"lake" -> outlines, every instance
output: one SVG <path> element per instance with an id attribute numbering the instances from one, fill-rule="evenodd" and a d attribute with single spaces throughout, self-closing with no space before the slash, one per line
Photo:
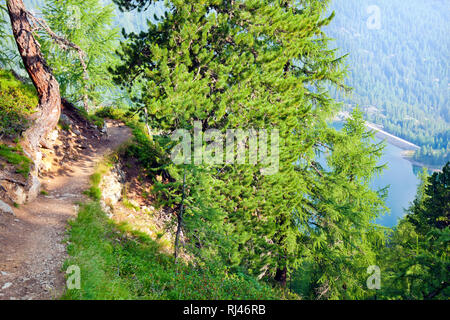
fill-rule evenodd
<path id="1" fill-rule="evenodd" d="M 404 216 L 404 209 L 408 208 L 410 204 L 415 198 L 419 180 L 416 174 L 420 168 L 412 165 L 413 164 L 401 156 L 402 150 L 399 148 L 390 144 L 387 144 L 380 162 L 381 164 L 386 163 L 388 167 L 384 170 L 382 175 L 375 178 L 372 184 L 372 186 L 375 190 L 386 186 L 390 186 L 386 205 L 390 208 L 391 212 L 384 215 L 376 220 L 377 223 L 387 227 L 392 227 L 396 225 L 398 221 L 398 219 Z"/>
<path id="2" fill-rule="evenodd" d="M 392 227 L 396 225 L 399 219 L 405 215 L 405 210 L 415 198 L 419 182 L 417 174 L 422 169 L 414 165 L 406 159 L 402 157 L 402 149 L 387 143 L 379 164 L 387 164 L 387 168 L 378 176 L 374 179 L 371 185 L 374 190 L 380 189 L 389 185 L 388 196 L 386 200 L 386 206 L 390 209 L 390 213 L 386 213 L 375 221 L 378 224 L 388 227 Z M 342 130 L 343 122 L 336 122 L 331 125 L 338 130 Z M 325 167 L 327 167 L 324 158 L 320 157 L 319 162 Z M 383 141 L 378 137 L 376 142 Z"/>

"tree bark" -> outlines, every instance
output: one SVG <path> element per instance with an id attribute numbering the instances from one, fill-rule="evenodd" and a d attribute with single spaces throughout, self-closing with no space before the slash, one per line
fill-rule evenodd
<path id="1" fill-rule="evenodd" d="M 277 269 L 276 274 L 274 280 L 282 287 L 286 287 L 287 275 L 287 268 L 285 267 L 282 269 Z"/>
<path id="2" fill-rule="evenodd" d="M 19 51 L 25 67 L 38 93 L 39 103 L 36 110 L 37 112 L 32 116 L 33 124 L 23 134 L 33 151 L 39 144 L 56 125 L 59 119 L 61 110 L 61 102 L 59 84 L 53 75 L 42 54 L 38 43 L 35 39 L 32 33 L 32 28 L 28 19 L 26 9 L 22 0 L 7 0 L 7 6 L 13 32 Z"/>
<path id="3" fill-rule="evenodd" d="M 177 227 L 174 252 L 175 263 L 177 263 L 178 254 L 179 246 L 180 236 L 183 220 L 184 207 L 185 193 L 186 176 L 185 167 L 184 169 L 183 182 L 182 201 L 180 207 L 180 211 L 177 217 Z"/>

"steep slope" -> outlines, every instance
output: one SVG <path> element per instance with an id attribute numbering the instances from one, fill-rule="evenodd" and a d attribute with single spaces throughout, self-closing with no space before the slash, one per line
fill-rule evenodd
<path id="1" fill-rule="evenodd" d="M 416 155 L 416 160 L 441 167 L 450 159 L 450 129 L 449 92 L 450 88 L 449 65 L 450 42 L 448 36 L 450 29 L 450 3 L 446 1 L 431 0 L 427 1 L 355 0 L 339 1 L 333 0 L 329 11 L 334 10 L 336 15 L 332 23 L 326 29 L 327 35 L 336 40 L 334 44 L 341 54 L 348 54 L 347 63 L 349 70 L 348 85 L 355 89 L 349 97 L 336 92 L 335 96 L 353 107 L 357 105 L 364 111 L 368 120 L 381 126 L 390 133 L 412 142 L 422 147 Z"/>

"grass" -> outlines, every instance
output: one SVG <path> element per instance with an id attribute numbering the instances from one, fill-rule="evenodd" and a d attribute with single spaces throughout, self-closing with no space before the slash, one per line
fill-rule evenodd
<path id="1" fill-rule="evenodd" d="M 102 195 L 102 192 L 100 188 L 100 185 L 103 174 L 104 175 L 108 172 L 113 165 L 116 156 L 114 155 L 113 155 L 97 165 L 95 172 L 90 178 L 91 186 L 88 190 L 84 191 L 84 194 L 90 197 L 91 199 L 96 200 L 100 200 Z"/>
<path id="2" fill-rule="evenodd" d="M 118 225 L 108 218 L 96 201 L 82 205 L 77 220 L 71 222 L 68 234 L 68 253 L 70 257 L 64 264 L 64 270 L 73 265 L 79 266 L 81 271 L 81 289 L 68 290 L 62 298 L 67 299 L 217 299 L 278 299 L 283 298 L 283 293 L 268 286 L 247 275 L 228 272 L 226 268 L 213 265 L 194 266 L 180 262 L 176 265 L 172 256 L 161 253 L 161 245 L 145 234 L 133 231 L 131 226 L 124 224 Z"/>
<path id="3" fill-rule="evenodd" d="M 21 133 L 29 127 L 30 121 L 28 120 L 29 116 L 35 112 L 35 108 L 38 104 L 38 100 L 36 91 L 32 85 L 23 84 L 15 78 L 11 72 L 0 69 L 0 136 L 5 136 L 14 139 L 20 136 Z"/>
<path id="4" fill-rule="evenodd" d="M 8 146 L 4 144 L 0 144 L 0 157 L 10 164 L 14 165 L 16 168 L 16 173 L 20 174 L 25 178 L 27 178 L 29 174 L 31 165 L 31 160 L 25 156 L 22 149 L 20 145 L 13 147 Z"/>

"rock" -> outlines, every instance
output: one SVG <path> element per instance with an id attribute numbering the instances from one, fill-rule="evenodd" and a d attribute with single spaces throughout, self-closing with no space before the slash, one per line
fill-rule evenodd
<path id="1" fill-rule="evenodd" d="M 43 154 L 41 152 L 37 152 L 35 153 L 34 162 L 34 168 L 38 168 L 41 164 L 43 158 Z"/>
<path id="2" fill-rule="evenodd" d="M 46 172 L 50 171 L 53 166 L 53 163 L 51 158 L 47 158 L 49 159 L 46 159 L 41 162 L 40 171 L 42 172 Z"/>
<path id="3" fill-rule="evenodd" d="M 29 175 L 25 186 L 8 182 L 3 184 L 3 188 L 4 187 L 11 201 L 20 205 L 24 204 L 35 199 L 39 195 L 41 183 L 35 173 Z"/>
<path id="4" fill-rule="evenodd" d="M 75 135 L 80 136 L 81 134 L 81 132 L 77 129 L 73 129 L 72 131 Z"/>
<path id="5" fill-rule="evenodd" d="M 58 138 L 59 134 L 58 130 L 52 130 L 41 143 L 41 146 L 44 148 L 48 149 L 52 149 Z"/>
<path id="6" fill-rule="evenodd" d="M 36 175 L 31 175 L 31 179 L 29 179 L 28 189 L 27 194 L 27 201 L 31 201 L 37 198 L 39 194 L 41 185 L 40 181 Z"/>
<path id="7" fill-rule="evenodd" d="M 100 131 L 102 134 L 108 137 L 108 135 L 107 124 L 105 123 Z"/>
<path id="8" fill-rule="evenodd" d="M 25 203 L 27 198 L 26 192 L 25 192 L 24 188 L 18 185 L 15 185 L 9 194 L 12 201 L 20 205 Z"/>
<path id="9" fill-rule="evenodd" d="M 9 214 L 13 216 L 15 216 L 15 215 L 11 207 L 2 201 L 0 199 L 0 214 Z M 3 272 L 2 273 L 3 275 Z"/>
<path id="10" fill-rule="evenodd" d="M 72 126 L 73 124 L 72 120 L 66 115 L 65 114 L 61 114 L 60 118 L 60 122 L 63 124 L 67 125 L 68 126 Z"/>
<path id="11" fill-rule="evenodd" d="M 109 173 L 103 176 L 100 184 L 100 188 L 102 191 L 102 195 L 101 202 L 106 206 L 113 206 L 117 204 L 122 197 L 122 191 L 123 187 L 122 183 L 123 179 L 123 173 L 117 164 Z"/>
<path id="12" fill-rule="evenodd" d="M 2 290 L 4 290 L 10 287 L 11 285 L 12 287 L 12 283 L 10 282 L 8 282 L 4 284 L 2 288 Z"/>

